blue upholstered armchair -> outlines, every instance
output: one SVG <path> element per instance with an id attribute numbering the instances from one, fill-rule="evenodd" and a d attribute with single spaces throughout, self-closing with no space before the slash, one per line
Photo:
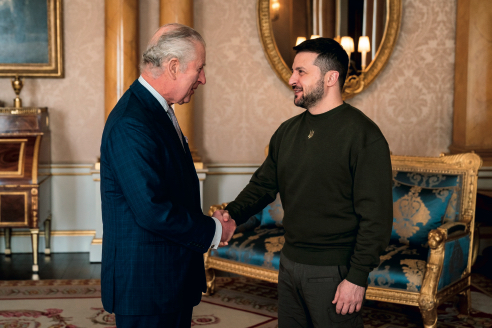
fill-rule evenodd
<path id="1" fill-rule="evenodd" d="M 368 279 L 367 299 L 418 306 L 422 314 L 425 327 L 435 327 L 437 322 L 437 306 L 450 297 L 460 294 L 461 312 L 468 313 L 470 304 L 470 273 L 472 262 L 474 219 L 478 170 L 482 160 L 475 154 L 461 154 L 452 156 L 442 156 L 437 158 L 392 156 L 393 176 L 393 229 L 390 244 L 380 259 L 380 265 L 371 272 Z M 205 255 L 209 292 L 214 293 L 214 269 L 218 269 L 273 282 L 277 282 L 280 252 L 284 243 L 282 223 L 283 211 L 279 196 L 276 200 L 238 229 L 227 247 L 221 248 Z M 212 206 L 211 212 L 226 205 Z"/>

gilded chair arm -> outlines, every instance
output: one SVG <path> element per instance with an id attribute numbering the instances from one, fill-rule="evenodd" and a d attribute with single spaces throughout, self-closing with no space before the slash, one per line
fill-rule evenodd
<path id="1" fill-rule="evenodd" d="M 228 204 L 229 203 L 223 203 L 220 205 L 212 205 L 207 213 L 208 216 L 212 216 L 215 211 L 217 210 L 221 210 L 225 209 Z"/>
<path id="2" fill-rule="evenodd" d="M 444 224 L 436 229 L 431 231 L 428 236 L 429 246 L 432 249 L 437 249 L 441 245 L 447 241 L 451 236 L 455 239 L 467 234 L 469 229 L 469 225 L 465 223 L 461 222 L 449 222 Z"/>

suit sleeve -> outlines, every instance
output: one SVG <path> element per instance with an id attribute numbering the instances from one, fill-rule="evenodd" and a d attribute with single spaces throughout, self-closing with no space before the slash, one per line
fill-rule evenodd
<path id="1" fill-rule="evenodd" d="M 267 157 L 264 162 L 256 171 L 253 175 L 250 181 L 233 202 L 230 203 L 226 208 L 230 213 L 231 217 L 236 221 L 237 225 L 239 225 L 245 222 L 253 215 L 259 212 L 275 199 L 278 192 L 279 191 L 277 179 L 277 164 L 276 160 L 277 156 L 277 147 L 276 143 L 277 137 L 277 131 L 272 137 L 269 146 L 269 151 Z"/>
<path id="2" fill-rule="evenodd" d="M 122 190 L 123 195 L 135 217 L 138 225 L 145 229 L 198 252 L 204 253 L 208 250 L 215 233 L 215 224 L 213 219 L 200 213 L 191 213 L 183 206 L 171 200 L 172 186 L 168 184 L 165 178 L 174 172 L 165 172 L 168 162 L 172 160 L 167 153 L 161 154 L 167 150 L 158 147 L 147 126 L 135 119 L 124 117 L 112 128 L 108 139 L 106 150 L 114 175 Z"/>
<path id="3" fill-rule="evenodd" d="M 350 261 L 351 266 L 346 279 L 355 284 L 363 287 L 367 286 L 368 275 L 380 262 L 379 256 L 388 245 L 391 236 L 393 217 L 392 188 L 392 171 L 390 153 L 386 140 L 382 137 L 362 149 L 357 156 L 354 178 L 354 203 L 355 211 L 360 221 L 353 254 Z"/>

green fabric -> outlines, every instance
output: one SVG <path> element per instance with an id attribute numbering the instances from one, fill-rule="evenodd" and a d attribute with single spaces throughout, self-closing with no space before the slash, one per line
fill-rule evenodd
<path id="1" fill-rule="evenodd" d="M 313 115 L 306 111 L 284 122 L 272 136 L 269 146 L 269 153 L 264 163 L 255 173 L 247 186 L 227 208 L 233 217 L 239 224 L 261 211 L 280 193 L 284 211 L 283 225 L 286 232 L 283 252 L 291 260 L 300 263 L 315 265 L 343 265 L 350 263 L 350 270 L 346 279 L 361 286 L 366 286 L 369 272 L 379 264 L 379 255 L 388 245 L 392 224 L 392 176 L 390 156 L 387 142 L 377 126 L 359 110 L 345 103 L 320 115 Z"/>

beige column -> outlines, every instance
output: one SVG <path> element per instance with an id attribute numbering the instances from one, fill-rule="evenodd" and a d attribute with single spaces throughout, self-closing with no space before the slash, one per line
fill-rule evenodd
<path id="1" fill-rule="evenodd" d="M 453 139 L 450 149 L 451 153 L 456 153 L 474 151 L 483 158 L 484 166 L 492 166 L 492 83 L 490 83 L 492 75 L 492 19 L 492 7 L 489 0 L 458 0 L 457 14 L 455 76 Z"/>
<path id="2" fill-rule="evenodd" d="M 138 43 L 138 0 L 105 0 L 105 117 L 107 118 L 109 114 L 119 99 L 139 75 L 138 64 L 139 66 Z"/>
<path id="3" fill-rule="evenodd" d="M 171 23 L 179 23 L 193 28 L 193 0 L 160 0 L 160 25 Z M 195 149 L 194 134 L 194 116 L 193 112 L 194 106 L 194 98 L 192 97 L 190 102 L 182 105 L 175 104 L 174 107 L 176 115 L 183 133 L 188 139 L 190 149 L 197 169 L 203 168 L 203 164 L 196 148 Z"/>

